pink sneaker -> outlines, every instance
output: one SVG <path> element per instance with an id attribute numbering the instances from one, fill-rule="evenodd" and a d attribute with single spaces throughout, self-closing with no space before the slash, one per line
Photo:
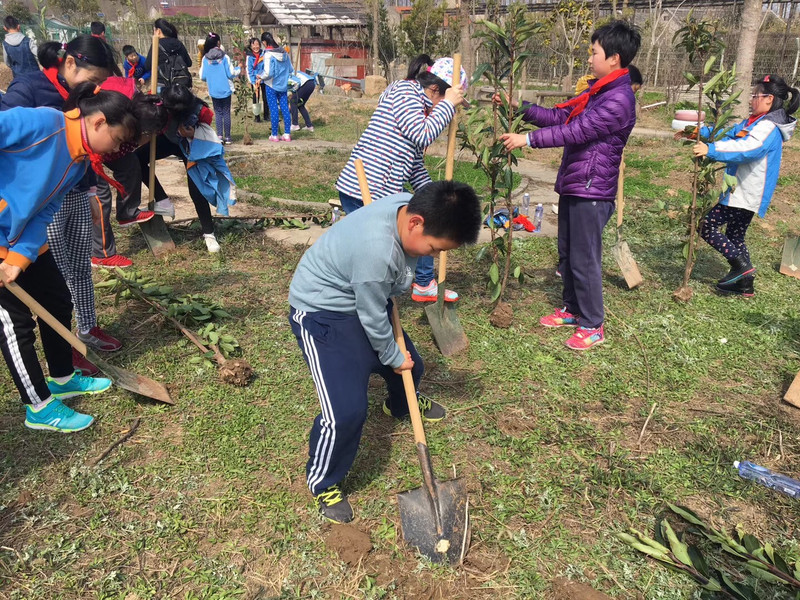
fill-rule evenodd
<path id="1" fill-rule="evenodd" d="M 273 135 L 269 136 L 269 141 L 272 142 L 279 142 L 280 140 L 281 139 L 277 136 L 271 136 Z"/>
<path id="2" fill-rule="evenodd" d="M 594 329 L 579 327 L 575 332 L 565 343 L 568 348 L 581 351 L 589 349 L 605 342 L 603 326 L 598 328 Z"/>
<path id="3" fill-rule="evenodd" d="M 432 281 L 426 286 L 421 286 L 415 283 L 412 287 L 412 300 L 419 302 L 436 302 L 438 299 L 438 284 L 436 281 Z M 459 296 L 456 292 L 446 289 L 445 292 L 445 302 L 456 302 L 459 300 Z"/>
<path id="4" fill-rule="evenodd" d="M 281 138 L 281 141 L 287 142 L 291 142 L 291 135 L 287 133 L 284 133 Z"/>
<path id="5" fill-rule="evenodd" d="M 565 306 L 563 309 L 555 309 L 553 313 L 540 318 L 540 324 L 546 327 L 551 327 L 555 328 L 558 327 L 570 326 L 574 327 L 578 325 L 577 317 L 567 311 Z"/>

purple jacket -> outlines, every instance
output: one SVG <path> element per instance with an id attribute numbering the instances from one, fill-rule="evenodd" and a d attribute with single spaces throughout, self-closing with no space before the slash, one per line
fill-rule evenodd
<path id="1" fill-rule="evenodd" d="M 621 157 L 629 135 L 635 124 L 635 99 L 631 88 L 630 77 L 626 74 L 607 84 L 602 91 L 591 97 L 584 111 L 566 124 L 571 108 L 546 108 L 533 104 L 524 106 L 524 120 L 535 124 L 541 128 L 528 134 L 528 143 L 532 148 L 565 147 L 554 190 L 561 195 L 572 195 L 592 199 L 613 201 L 616 197 Z"/>

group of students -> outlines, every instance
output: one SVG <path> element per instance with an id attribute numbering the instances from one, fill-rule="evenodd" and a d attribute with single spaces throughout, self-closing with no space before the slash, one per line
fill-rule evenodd
<path id="1" fill-rule="evenodd" d="M 439 292 L 432 278 L 432 260 L 438 253 L 476 240 L 482 222 L 480 203 L 470 186 L 451 182 L 432 182 L 423 164 L 424 151 L 452 120 L 466 85 L 453 85 L 452 59 L 421 56 L 412 62 L 407 78 L 389 85 L 335 185 L 348 218 L 335 224 L 301 259 L 289 288 L 289 320 L 316 389 L 321 410 L 311 427 L 306 482 L 322 517 L 338 523 L 352 520 L 355 513 L 341 485 L 353 465 L 367 413 L 367 386 L 370 373 L 378 373 L 386 380 L 388 393 L 382 411 L 400 419 L 408 414 L 400 373 L 409 369 L 417 386 L 424 370 L 421 358 L 405 333 L 407 352 L 403 353 L 394 339 L 390 322 L 391 298 L 412 288 L 414 301 L 436 301 Z M 558 194 L 558 249 L 563 305 L 539 320 L 542 327 L 575 327 L 565 344 L 570 349 L 587 350 L 605 341 L 601 259 L 603 230 L 614 210 L 622 153 L 636 120 L 634 92 L 642 83 L 639 71 L 629 67 L 641 44 L 639 31 L 622 21 L 614 21 L 593 31 L 589 63 L 592 73 L 585 91 L 551 109 L 529 103 L 519 108 L 510 99 L 495 98 L 521 111 L 524 120 L 539 127 L 529 133 L 501 135 L 507 152 L 520 148 L 565 148 L 555 187 Z M 756 83 L 751 96 L 751 115 L 717 142 L 694 144 L 693 153 L 726 163 L 738 184 L 725 192 L 704 221 L 701 236 L 730 261 L 731 271 L 716 285 L 719 292 L 752 295 L 753 267 L 743 238 L 754 213 L 764 216 L 776 186 L 783 144 L 793 133 L 800 93 L 774 74 Z M 423 420 L 438 421 L 447 415 L 443 406 L 419 395 L 419 407 Z M 354 165 L 355 159 L 362 159 L 374 204 L 365 208 Z M 457 301 L 458 295 L 446 289 L 444 301 Z M 402 191 L 407 183 L 414 189 L 413 195 Z"/>

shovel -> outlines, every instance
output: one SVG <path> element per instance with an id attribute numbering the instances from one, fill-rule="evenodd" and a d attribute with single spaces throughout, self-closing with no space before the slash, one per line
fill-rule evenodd
<path id="1" fill-rule="evenodd" d="M 455 565 L 461 563 L 468 547 L 470 532 L 468 495 L 463 481 L 459 479 L 440 481 L 435 478 L 419 409 L 418 402 L 411 371 L 405 370 L 402 375 L 416 446 L 424 483 L 423 487 L 397 494 L 401 525 L 404 540 L 433 562 Z M 396 342 L 405 356 L 406 346 L 395 300 L 392 310 L 392 324 Z"/>
<path id="2" fill-rule="evenodd" d="M 89 360 L 94 363 L 119 387 L 170 405 L 174 404 L 165 386 L 151 379 L 111 365 L 101 359 L 89 348 L 21 287 L 13 282 L 6 282 L 3 276 L 4 284 L 8 290 L 27 306 L 33 314 L 45 322 L 74 348 Z"/>
<path id="3" fill-rule="evenodd" d="M 156 214 L 152 219 L 140 224 L 141 231 L 150 250 L 157 258 L 175 249 L 175 245 L 166 226 L 162 215 Z M 148 186 L 149 192 L 148 209 L 152 211 L 154 207 L 154 196 L 156 153 L 156 144 L 157 134 L 153 133 L 150 144 L 149 171 L 149 181 Z M 150 93 L 154 95 L 157 93 L 158 75 L 159 38 L 154 34 L 152 44 L 152 65 L 155 65 L 154 73 L 151 77 L 151 88 Z"/>
<path id="4" fill-rule="evenodd" d="M 627 243 L 621 239 L 621 233 L 623 220 L 624 202 L 624 160 L 620 164 L 620 171 L 617 195 L 617 226 L 616 230 L 617 240 L 615 245 L 612 249 L 612 253 L 630 290 L 642 284 L 643 280 L 637 264 L 631 252 Z"/>
<path id="5" fill-rule="evenodd" d="M 800 279 L 800 237 L 796 236 L 788 236 L 785 240 L 779 272 L 786 275 Z"/>
<path id="6" fill-rule="evenodd" d="M 470 532 L 468 513 L 468 497 L 462 481 L 457 479 L 441 483 L 435 479 L 421 418 L 413 378 L 410 371 L 403 371 L 402 376 L 425 487 L 397 494 L 404 540 L 435 563 L 460 564 L 468 546 Z M 363 202 L 365 206 L 372 202 L 362 160 L 356 159 L 354 164 L 358 179 Z M 407 350 L 402 330 L 396 301 L 393 301 L 392 324 L 396 342 L 405 356 Z"/>
<path id="7" fill-rule="evenodd" d="M 425 307 L 425 313 L 431 327 L 434 339 L 442 354 L 447 357 L 454 355 L 465 350 L 469 346 L 469 341 L 459 321 L 454 303 L 444 302 L 445 290 L 447 253 L 443 250 L 439 255 L 439 266 L 438 283 L 439 295 L 436 303 L 432 303 Z M 452 180 L 453 176 L 456 136 L 458 125 L 458 106 L 456 112 L 450 124 L 445 169 L 445 180 Z M 461 55 L 457 53 L 453 55 L 453 78 L 460 77 L 461 63 Z"/>

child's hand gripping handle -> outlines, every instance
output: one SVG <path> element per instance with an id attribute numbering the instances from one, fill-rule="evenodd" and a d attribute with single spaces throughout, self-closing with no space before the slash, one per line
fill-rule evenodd
<path id="1" fill-rule="evenodd" d="M 458 106 L 456 106 L 454 115 L 449 128 L 445 170 L 445 180 L 451 181 L 453 179 L 456 139 L 458 127 Z M 447 254 L 446 250 L 439 253 L 439 261 L 438 284 L 440 297 L 444 298 L 445 291 L 443 287 L 446 277 Z M 453 85 L 461 84 L 461 54 L 456 52 L 453 56 Z"/>
<path id="2" fill-rule="evenodd" d="M 426 439 L 420 413 L 411 370 L 403 370 L 401 374 L 403 382 L 416 443 L 426 444 Z M 361 159 L 355 159 L 354 165 L 358 179 L 363 202 L 365 206 L 372 202 L 363 162 Z M 392 324 L 395 340 L 405 358 L 408 353 L 399 318 L 399 314 L 396 302 L 393 302 L 392 315 Z"/>
<path id="3" fill-rule="evenodd" d="M 3 281 L 4 287 L 28 307 L 35 316 L 45 322 L 74 348 L 84 356 L 88 353 L 86 345 L 80 340 L 27 292 L 16 283 L 7 280 L 4 272 L 0 269 L 0 277 Z"/>

